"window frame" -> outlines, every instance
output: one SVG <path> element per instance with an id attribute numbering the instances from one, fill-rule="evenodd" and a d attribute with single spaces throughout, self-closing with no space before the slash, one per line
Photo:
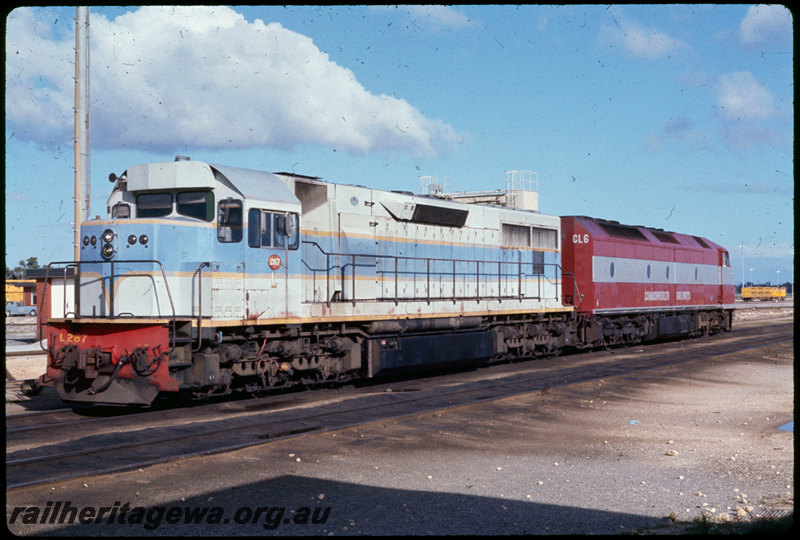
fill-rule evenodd
<path id="1" fill-rule="evenodd" d="M 299 249 L 299 212 L 284 212 L 251 207 L 248 211 L 248 245 L 253 248 L 262 249 L 272 249 L 295 250 Z M 292 227 L 296 230 L 293 235 L 287 234 Z M 290 223 L 287 227 L 287 217 Z M 266 237 L 269 241 L 265 242 Z"/>
<path id="2" fill-rule="evenodd" d="M 177 215 L 207 222 L 213 222 L 214 218 L 215 200 L 213 191 L 209 189 L 204 190 L 180 191 L 175 193 L 174 206 L 174 210 Z M 196 196 L 202 194 L 203 198 L 202 203 L 181 203 L 181 198 L 186 198 L 186 196 Z M 204 216 L 200 217 L 192 213 L 187 212 L 188 209 L 198 209 L 202 206 Z M 181 209 L 183 206 L 183 212 Z"/>
<path id="3" fill-rule="evenodd" d="M 130 204 L 126 202 L 118 202 L 112 207 L 111 212 L 111 219 L 131 219 L 131 211 Z M 123 209 L 126 212 L 124 216 L 122 213 Z"/>
<path id="4" fill-rule="evenodd" d="M 217 228 L 217 238 L 220 243 L 239 243 L 242 241 L 244 232 L 243 214 L 244 205 L 242 199 L 234 199 L 230 196 L 219 201 L 216 206 Z M 230 211 L 232 209 L 238 210 L 238 219 L 233 220 Z M 223 205 L 229 205 L 226 209 L 227 213 L 223 216 Z M 227 231 L 232 233 L 228 236 Z"/>
<path id="5" fill-rule="evenodd" d="M 174 197 L 172 192 L 144 192 L 136 194 L 136 218 L 161 218 L 169 216 L 174 212 Z M 169 210 L 165 213 L 158 213 L 154 215 L 141 215 L 143 209 L 145 210 L 145 213 L 154 209 L 163 209 L 167 207 L 163 204 L 159 206 L 152 206 L 148 207 L 146 203 L 144 208 L 142 206 L 142 199 L 148 198 L 153 199 L 164 196 L 169 197 Z"/>

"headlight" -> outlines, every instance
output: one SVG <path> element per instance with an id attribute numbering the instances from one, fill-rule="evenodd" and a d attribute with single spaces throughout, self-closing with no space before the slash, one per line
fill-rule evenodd
<path id="1" fill-rule="evenodd" d="M 110 243 L 113 239 L 114 237 L 114 233 L 112 230 L 108 229 L 103 232 L 101 239 L 106 243 Z"/>
<path id="2" fill-rule="evenodd" d="M 132 234 L 131 233 L 128 237 L 128 242 L 131 246 L 132 245 L 136 243 L 137 239 L 136 235 Z"/>
<path id="3" fill-rule="evenodd" d="M 112 245 L 108 243 L 107 243 L 103 245 L 101 253 L 104 258 L 110 258 L 114 253 L 114 249 Z"/>

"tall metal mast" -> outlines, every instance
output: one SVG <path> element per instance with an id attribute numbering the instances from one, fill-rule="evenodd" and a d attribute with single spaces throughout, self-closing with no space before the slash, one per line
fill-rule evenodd
<path id="1" fill-rule="evenodd" d="M 89 8 L 78 6 L 76 10 L 75 65 L 74 167 L 75 171 L 74 184 L 74 260 L 80 260 L 80 228 L 83 220 L 88 219 L 90 210 L 89 131 Z"/>

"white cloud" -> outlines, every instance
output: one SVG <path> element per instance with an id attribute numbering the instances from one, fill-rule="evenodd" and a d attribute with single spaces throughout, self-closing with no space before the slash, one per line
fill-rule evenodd
<path id="1" fill-rule="evenodd" d="M 738 152 L 754 150 L 759 147 L 768 146 L 791 149 L 792 139 L 791 132 L 787 133 L 779 128 L 774 121 L 779 120 L 781 115 L 775 106 L 772 94 L 767 86 L 759 81 L 749 72 L 736 72 L 720 75 L 714 89 L 716 104 L 719 110 L 720 126 L 720 135 L 728 146 Z"/>
<path id="2" fill-rule="evenodd" d="M 644 138 L 644 145 L 648 150 L 655 151 L 660 151 L 677 142 L 686 144 L 688 147 L 697 150 L 708 150 L 709 146 L 708 134 L 703 130 L 690 118 L 686 116 L 680 115 L 666 121 L 659 132 L 650 134 Z"/>
<path id="3" fill-rule="evenodd" d="M 464 14 L 450 7 L 439 5 L 412 5 L 407 7 L 412 16 L 422 19 L 428 23 L 438 27 L 455 28 L 461 28 L 471 26 L 471 20 Z"/>
<path id="4" fill-rule="evenodd" d="M 666 33 L 655 28 L 646 28 L 636 21 L 628 18 L 612 15 L 614 26 L 606 25 L 602 28 L 601 38 L 623 47 L 627 54 L 633 57 L 650 60 L 666 57 L 688 47 L 686 43 Z"/>
<path id="5" fill-rule="evenodd" d="M 250 22 L 228 7 L 146 6 L 111 20 L 93 13 L 90 26 L 91 55 L 92 147 L 132 147 L 157 150 L 181 147 L 221 148 L 246 147 L 288 147 L 305 143 L 325 145 L 358 154 L 379 151 L 401 151 L 429 157 L 446 151 L 458 136 L 448 124 L 424 116 L 417 108 L 402 99 L 370 93 L 357 80 L 353 72 L 335 63 L 308 38 L 276 23 Z M 6 38 L 6 125 L 22 138 L 43 141 L 58 133 L 62 140 L 71 138 L 73 115 L 74 36 L 65 36 L 59 41 L 32 29 L 48 25 L 27 8 L 18 8 L 9 15 Z"/>
<path id="6" fill-rule="evenodd" d="M 791 41 L 793 33 L 791 12 L 785 6 L 777 5 L 757 5 L 748 7 L 746 15 L 740 24 L 739 31 L 740 40 L 747 45 L 753 45 L 773 42 L 784 44 Z"/>
<path id="7" fill-rule="evenodd" d="M 773 98 L 768 88 L 754 78 L 750 72 L 734 72 L 720 75 L 716 93 L 717 103 L 721 110 L 724 117 L 728 119 L 761 120 L 770 118 L 774 115 Z"/>
<path id="8" fill-rule="evenodd" d="M 369 7 L 373 11 L 386 13 L 405 12 L 410 18 L 411 22 L 417 29 L 454 30 L 473 26 L 474 22 L 470 18 L 460 11 L 448 6 L 440 5 L 378 5 Z"/>

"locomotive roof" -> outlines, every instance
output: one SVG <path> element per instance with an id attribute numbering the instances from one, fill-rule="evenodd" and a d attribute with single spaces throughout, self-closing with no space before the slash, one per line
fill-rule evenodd
<path id="1" fill-rule="evenodd" d="M 297 205 L 301 204 L 292 191 L 281 178 L 274 174 L 266 172 L 223 165 L 218 165 L 197 161 L 177 161 L 173 162 L 138 165 L 130 167 L 126 173 L 128 190 L 135 191 L 139 190 L 200 188 L 205 187 L 212 188 L 216 186 L 218 181 L 217 175 L 221 175 L 228 184 L 248 199 Z"/>
<path id="2" fill-rule="evenodd" d="M 286 183 L 273 173 L 227 166 L 210 164 L 210 166 L 228 179 L 242 195 L 249 199 L 300 205 L 300 202 Z"/>
<path id="3" fill-rule="evenodd" d="M 622 224 L 616 221 L 584 216 L 565 216 L 583 221 L 584 225 L 593 224 L 594 234 L 601 234 L 610 238 L 623 239 L 639 242 L 672 244 L 697 249 L 715 249 L 720 247 L 715 243 L 705 238 L 688 234 L 678 233 L 661 229 L 637 225 L 630 225 Z"/>

